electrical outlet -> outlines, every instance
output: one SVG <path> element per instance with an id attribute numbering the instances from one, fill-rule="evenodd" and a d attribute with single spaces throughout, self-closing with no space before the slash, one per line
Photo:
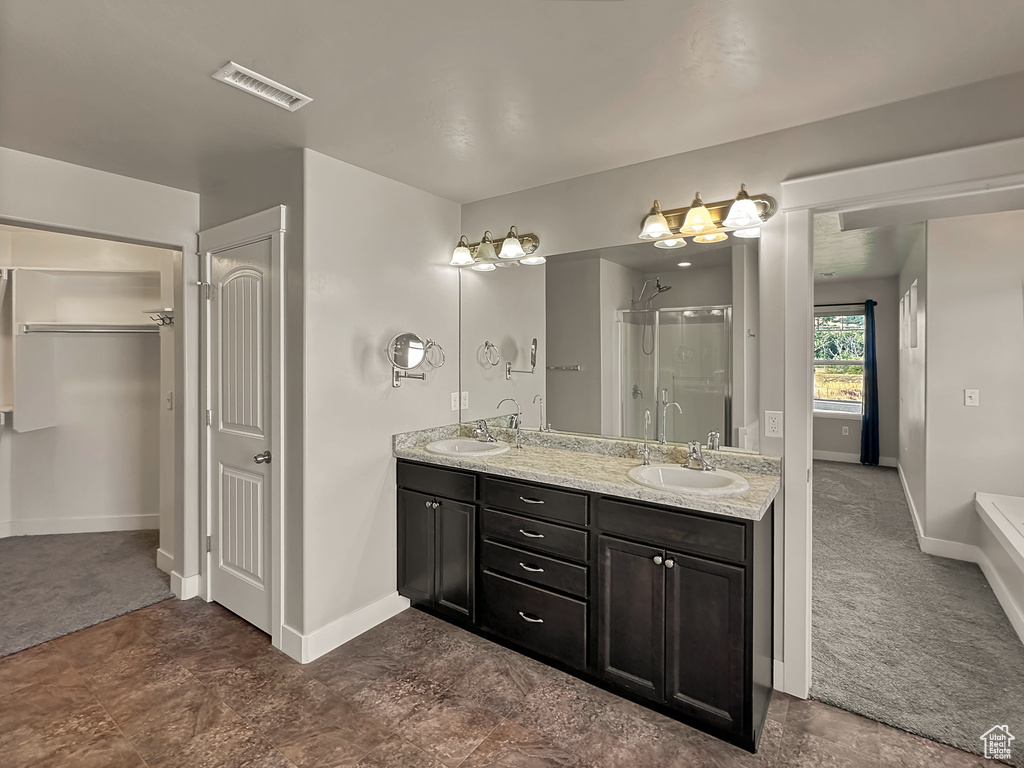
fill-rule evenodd
<path id="1" fill-rule="evenodd" d="M 765 427 L 765 437 L 783 437 L 783 412 L 775 411 L 764 411 Z"/>
<path id="2" fill-rule="evenodd" d="M 459 410 L 459 392 L 452 392 L 450 395 L 450 399 L 451 411 L 455 412 Z"/>
<path id="3" fill-rule="evenodd" d="M 469 410 L 470 401 L 469 392 L 464 390 L 461 394 L 461 408 L 465 410 Z"/>
<path id="4" fill-rule="evenodd" d="M 850 434 L 850 430 L 849 426 L 842 426 L 841 430 L 842 434 L 842 435 L 847 436 Z"/>
<path id="5" fill-rule="evenodd" d="M 978 389 L 964 389 L 964 406 L 979 407 L 980 405 L 980 395 Z"/>

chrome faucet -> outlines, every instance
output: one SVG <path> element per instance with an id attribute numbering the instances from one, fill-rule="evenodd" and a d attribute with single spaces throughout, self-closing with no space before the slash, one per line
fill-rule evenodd
<path id="1" fill-rule="evenodd" d="M 489 431 L 486 421 L 483 418 L 476 421 L 476 427 L 473 432 L 474 435 L 479 442 L 496 442 L 496 440 Z"/>
<path id="2" fill-rule="evenodd" d="M 706 471 L 714 471 L 715 467 L 708 462 L 703 456 L 701 443 L 697 440 L 688 443 L 688 455 L 687 462 L 684 466 L 691 469 Z"/>
<path id="3" fill-rule="evenodd" d="M 513 419 L 512 425 L 515 429 L 515 446 L 517 450 L 522 448 L 520 440 L 521 435 L 522 413 L 521 408 L 518 403 L 514 398 L 503 398 L 498 404 L 496 409 L 499 409 L 504 402 L 509 401 L 513 402 L 517 409 L 517 413 Z"/>
<path id="4" fill-rule="evenodd" d="M 720 431 L 717 429 L 712 429 L 708 434 L 706 448 L 709 450 L 720 450 Z"/>
<path id="5" fill-rule="evenodd" d="M 636 446 L 637 456 L 642 458 L 642 466 L 650 466 L 650 448 L 648 442 L 648 427 L 652 421 L 651 413 L 649 409 L 645 409 L 644 414 L 644 430 L 643 443 Z"/>
<path id="6" fill-rule="evenodd" d="M 663 445 L 667 444 L 667 411 L 670 407 L 674 406 L 681 415 L 682 412 L 681 406 L 676 402 L 665 403 L 662 409 L 661 437 L 660 442 Z"/>
<path id="7" fill-rule="evenodd" d="M 545 422 L 544 399 L 539 394 L 534 397 L 533 401 L 536 405 L 539 399 L 540 409 L 540 422 L 538 431 L 543 432 L 550 431 L 550 425 L 545 426 Z"/>

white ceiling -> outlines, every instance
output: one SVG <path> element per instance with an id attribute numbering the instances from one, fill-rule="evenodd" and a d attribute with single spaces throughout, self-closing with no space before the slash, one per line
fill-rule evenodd
<path id="1" fill-rule="evenodd" d="M 841 229 L 841 213 L 825 213 L 814 216 L 813 251 L 814 280 L 868 279 L 894 276 L 899 274 L 916 239 L 923 235 L 924 223 L 915 222 L 857 229 Z"/>
<path id="2" fill-rule="evenodd" d="M 725 266 L 731 266 L 732 246 L 745 242 L 731 238 L 719 243 L 705 244 L 688 241 L 686 247 L 673 249 L 659 249 L 650 242 L 641 242 L 620 246 L 553 256 L 548 260 L 560 263 L 601 258 L 647 275 L 658 273 L 669 276 L 687 270 Z M 744 244 L 756 250 L 760 241 L 756 239 L 749 239 Z M 690 267 L 678 267 L 679 263 L 688 263 Z"/>
<path id="3" fill-rule="evenodd" d="M 780 129 L 1009 73 L 1024 70 L 1024 4 L 1018 0 L 949 0 L 825 2 L 818 0 L 429 0 L 261 0 L 0 0 L 0 145 L 194 191 L 202 190 L 214 160 L 228 154 L 304 146 L 462 203 Z M 310 95 L 315 102 L 292 114 L 210 78 L 230 59 Z"/>

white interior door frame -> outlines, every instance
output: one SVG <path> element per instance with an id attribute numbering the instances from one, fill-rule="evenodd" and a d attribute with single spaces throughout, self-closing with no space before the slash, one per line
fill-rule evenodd
<path id="1" fill-rule="evenodd" d="M 785 497 L 783 675 L 775 687 L 805 699 L 811 686 L 811 443 L 812 425 L 810 332 L 813 313 L 813 215 L 820 212 L 863 210 L 900 205 L 956 200 L 970 202 L 973 213 L 981 202 L 1024 190 L 1024 138 L 1004 141 L 785 181 L 781 185 L 780 211 L 786 219 L 785 367 L 784 373 L 785 407 L 783 490 Z"/>
<path id="2" fill-rule="evenodd" d="M 284 611 L 283 568 L 283 467 L 286 459 L 284 452 L 283 366 L 282 359 L 284 292 L 283 265 L 287 214 L 286 207 L 281 205 L 199 233 L 199 253 L 205 282 L 209 281 L 211 256 L 217 252 L 263 240 L 271 241 L 271 298 L 270 413 L 268 418 L 271 434 L 270 449 L 274 459 L 268 466 L 270 473 L 270 491 L 268 502 L 270 517 L 270 572 L 271 636 L 274 647 L 281 648 Z M 210 431 L 205 418 L 211 407 L 210 373 L 211 351 L 210 326 L 210 302 L 206 301 L 201 311 L 202 323 L 201 409 L 200 494 L 201 523 L 200 540 L 203 544 L 211 533 L 211 500 Z M 200 595 L 205 601 L 210 599 L 211 562 L 208 552 L 202 559 L 202 577 L 200 583 Z"/>

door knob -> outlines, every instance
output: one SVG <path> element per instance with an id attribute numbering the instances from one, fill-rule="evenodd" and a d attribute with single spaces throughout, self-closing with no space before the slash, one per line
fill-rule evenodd
<path id="1" fill-rule="evenodd" d="M 267 464 L 271 463 L 272 458 L 270 450 L 267 450 L 260 454 L 256 454 L 253 459 L 256 464 Z"/>

